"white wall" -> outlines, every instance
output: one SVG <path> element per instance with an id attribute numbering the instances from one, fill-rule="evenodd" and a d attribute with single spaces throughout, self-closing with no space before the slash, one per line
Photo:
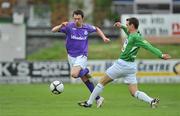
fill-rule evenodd
<path id="1" fill-rule="evenodd" d="M 0 24 L 0 61 L 13 61 L 15 59 L 23 59 L 25 58 L 26 46 L 25 48 L 26 43 L 25 26 L 24 24 L 19 25 L 9 24 L 11 23 L 6 23 L 4 24 Z"/>

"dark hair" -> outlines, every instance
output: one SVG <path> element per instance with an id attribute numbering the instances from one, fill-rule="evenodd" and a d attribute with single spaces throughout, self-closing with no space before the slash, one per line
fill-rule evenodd
<path id="1" fill-rule="evenodd" d="M 134 17 L 132 17 L 125 20 L 128 21 L 129 21 L 129 25 L 133 24 L 136 30 L 137 28 L 138 30 L 139 23 L 138 19 Z"/>
<path id="2" fill-rule="evenodd" d="M 84 18 L 84 14 L 82 10 L 76 10 L 73 12 L 73 16 L 76 15 L 81 15 L 82 18 Z"/>

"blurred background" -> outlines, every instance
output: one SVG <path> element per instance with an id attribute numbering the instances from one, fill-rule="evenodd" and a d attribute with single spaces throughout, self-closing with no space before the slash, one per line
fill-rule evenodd
<path id="1" fill-rule="evenodd" d="M 179 63 L 180 54 L 180 0 L 0 0 L 0 83 L 20 83 L 43 82 L 47 82 L 58 79 L 63 80 L 66 82 L 70 82 L 69 67 L 67 60 L 66 52 L 64 44 L 65 39 L 65 35 L 61 33 L 52 33 L 51 30 L 52 27 L 59 24 L 64 21 L 72 21 L 72 12 L 77 9 L 82 9 L 85 14 L 85 22 L 100 27 L 107 37 L 111 38 L 111 43 L 106 44 L 95 34 L 91 34 L 89 38 L 89 67 L 93 76 L 96 77 L 100 77 L 104 75 L 104 71 L 118 58 L 122 44 L 121 39 L 125 37 L 124 33 L 112 26 L 116 21 L 120 21 L 125 25 L 125 19 L 133 16 L 138 18 L 140 22 L 139 29 L 143 36 L 155 46 L 165 53 L 169 53 L 173 59 L 168 61 L 163 61 L 144 49 L 140 50 L 137 59 L 138 69 L 138 73 L 137 75 L 140 82 L 165 82 L 179 82 L 180 78 L 179 76 L 180 72 L 180 61 Z"/>
<path id="2" fill-rule="evenodd" d="M 178 92 L 180 88 L 180 0 L 0 0 L 0 116 L 88 116 L 141 116 L 143 113 L 143 116 L 180 116 L 179 106 L 180 108 L 180 92 Z M 106 45 L 96 33 L 89 35 L 89 54 L 88 67 L 95 86 L 100 77 L 104 76 L 105 70 L 112 65 L 115 60 L 117 60 L 121 51 L 122 41 L 126 37 L 122 31 L 112 26 L 117 21 L 121 21 L 122 24 L 125 24 L 125 19 L 129 17 L 137 17 L 140 22 L 139 30 L 147 41 L 151 42 L 153 46 L 157 47 L 164 53 L 169 53 L 173 58 L 167 61 L 160 59 L 148 51 L 141 48 L 137 56 L 137 79 L 139 83 L 139 88 L 146 92 L 151 96 L 160 98 L 160 103 L 157 110 L 150 109 L 149 105 L 143 102 L 139 102 L 129 95 L 127 86 L 122 84 L 122 79 L 116 80 L 104 89 L 104 91 L 101 95 L 105 98 L 105 103 L 102 108 L 97 109 L 95 103 L 91 109 L 84 109 L 77 106 L 77 101 L 82 100 L 86 100 L 90 94 L 86 87 L 82 84 L 71 84 L 74 83 L 82 83 L 79 79 L 72 79 L 70 76 L 70 68 L 67 60 L 67 56 L 65 46 L 65 35 L 61 33 L 51 33 L 52 26 L 59 25 L 62 21 L 72 21 L 72 12 L 78 9 L 82 9 L 85 14 L 85 22 L 97 26 L 102 29 L 106 36 L 110 38 L 111 42 Z M 54 95 L 49 89 L 49 84 L 55 80 L 63 81 L 65 89 L 63 93 L 59 95 Z"/>

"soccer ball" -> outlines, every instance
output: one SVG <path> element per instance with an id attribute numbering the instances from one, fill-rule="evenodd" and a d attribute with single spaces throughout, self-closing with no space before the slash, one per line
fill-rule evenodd
<path id="1" fill-rule="evenodd" d="M 50 84 L 50 89 L 52 93 L 57 94 L 61 94 L 64 90 L 64 86 L 62 82 L 60 81 L 56 81 L 58 80 L 54 81 Z"/>

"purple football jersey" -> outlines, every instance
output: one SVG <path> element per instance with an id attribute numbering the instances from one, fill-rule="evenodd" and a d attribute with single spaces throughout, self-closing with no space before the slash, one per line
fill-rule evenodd
<path id="1" fill-rule="evenodd" d="M 96 28 L 94 26 L 87 24 L 83 24 L 83 26 L 81 27 L 77 27 L 74 22 L 69 22 L 68 24 L 60 29 L 59 32 L 62 32 L 66 34 L 66 46 L 67 52 L 70 56 L 75 57 L 82 55 L 86 55 L 87 57 L 88 53 L 88 34 L 93 33 L 91 32 L 96 32 Z"/>

